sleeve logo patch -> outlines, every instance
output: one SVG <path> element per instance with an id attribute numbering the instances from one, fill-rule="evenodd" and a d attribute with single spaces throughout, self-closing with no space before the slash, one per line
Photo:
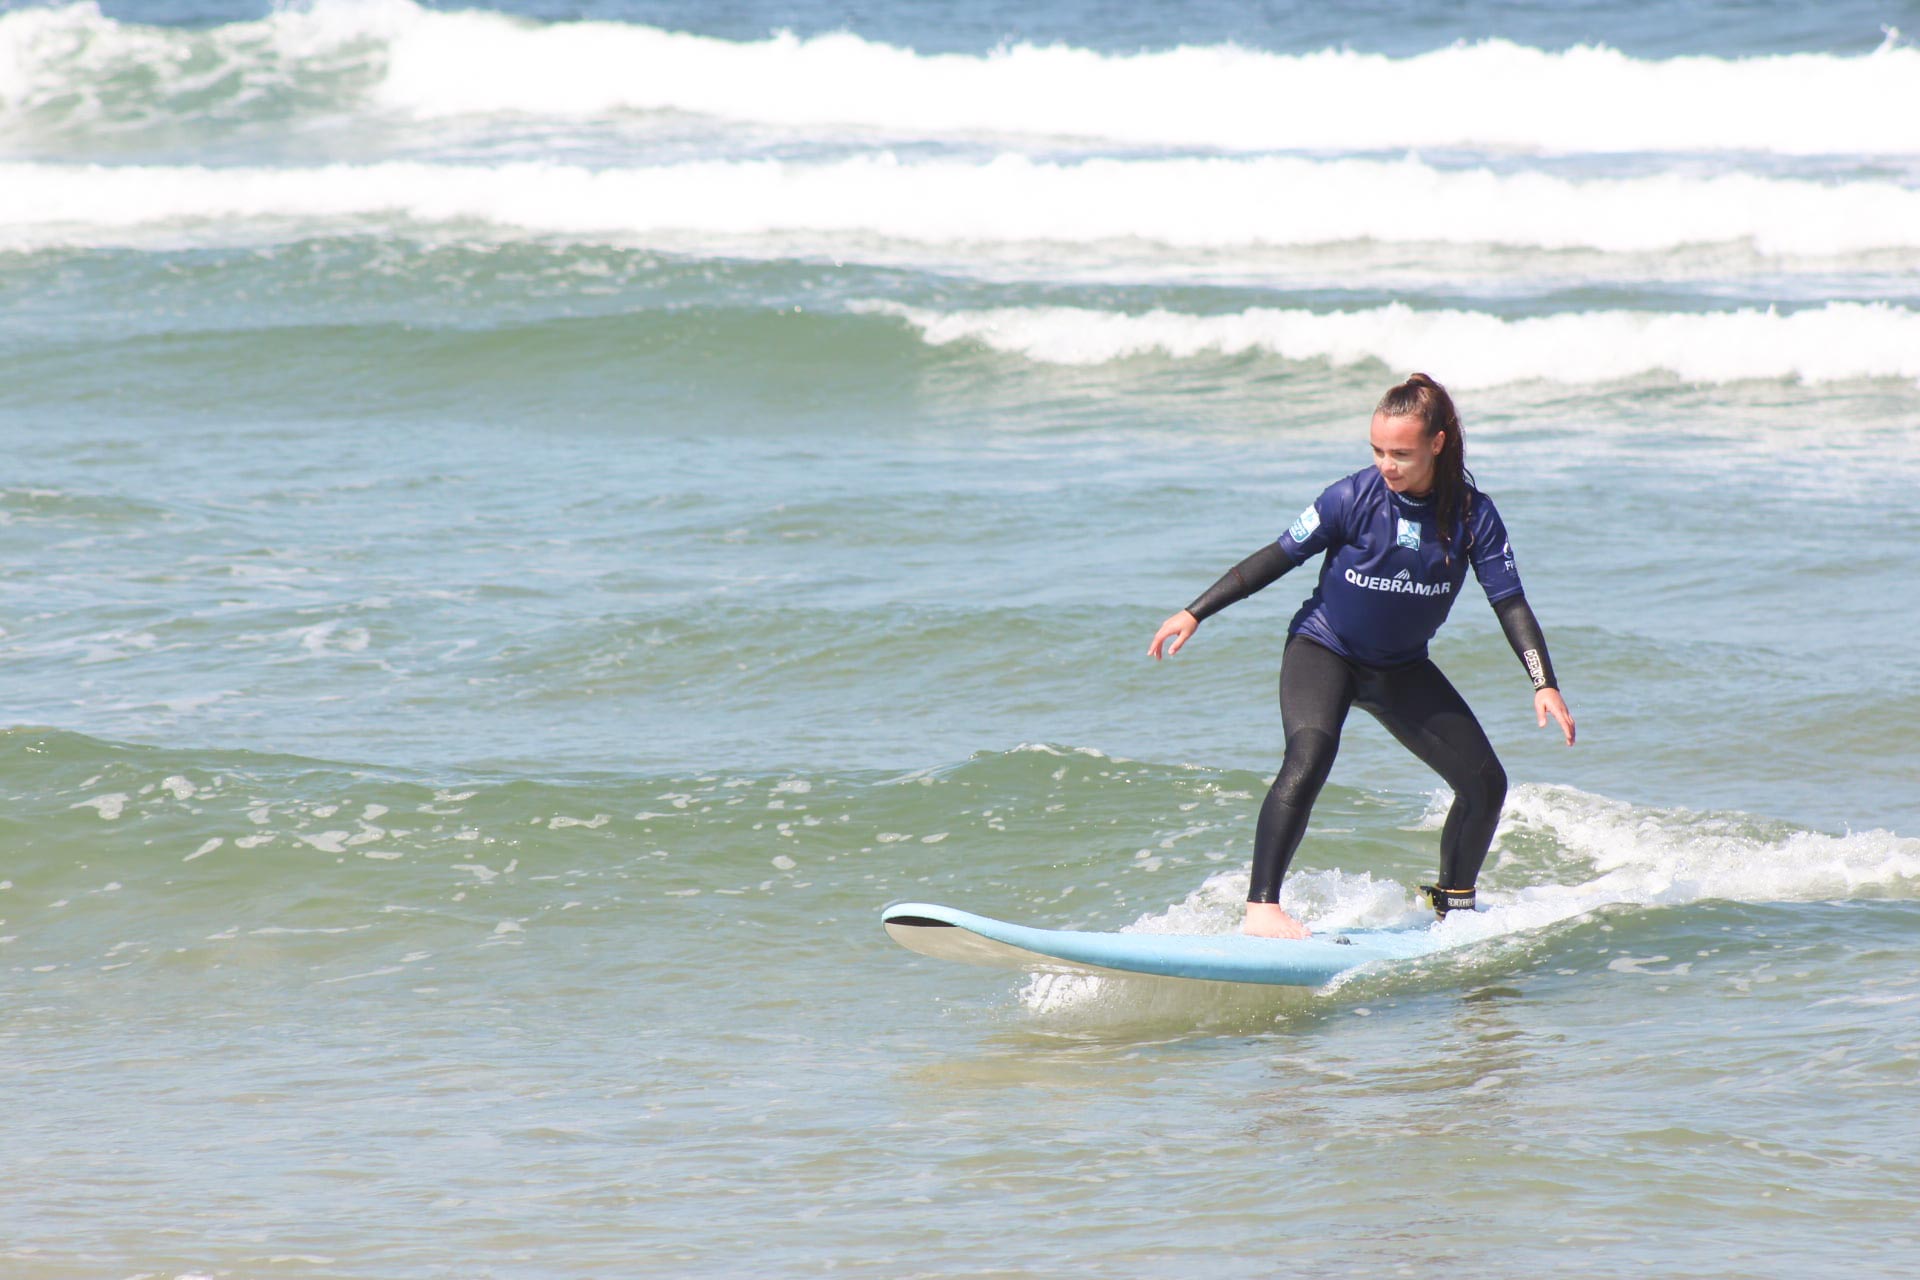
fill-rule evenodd
<path id="1" fill-rule="evenodd" d="M 1399 518 L 1397 522 L 1397 546 L 1416 550 L 1420 549 L 1422 530 L 1420 522 Z"/>
<path id="2" fill-rule="evenodd" d="M 1296 519 L 1289 528 L 1289 534 L 1296 543 L 1304 543 L 1322 523 L 1316 505 L 1310 505 Z"/>

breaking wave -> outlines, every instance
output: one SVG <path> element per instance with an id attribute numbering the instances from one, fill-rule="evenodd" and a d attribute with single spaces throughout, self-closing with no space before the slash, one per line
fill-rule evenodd
<path id="1" fill-rule="evenodd" d="M 1482 146 L 1530 151 L 1766 151 L 1805 154 L 1920 154 L 1920 52 L 1890 38 L 1873 54 L 1639 59 L 1599 45 L 1547 51 L 1493 38 L 1404 57 L 1336 50 L 1282 55 L 1228 44 L 1113 55 L 1062 45 L 1017 44 L 983 54 L 925 54 L 847 34 L 732 41 L 610 21 L 536 22 L 484 11 L 434 11 L 405 0 L 322 0 L 259 20 L 198 29 L 145 26 L 108 19 L 92 2 L 0 15 L 0 105 L 7 114 L 114 129 L 162 115 L 230 115 L 303 109 L 395 111 L 423 119 L 510 113 L 588 119 L 623 112 L 675 112 L 803 127 L 835 126 L 952 135 L 1031 135 L 1232 149 Z"/>
<path id="2" fill-rule="evenodd" d="M 419 226 L 482 226 L 513 234 L 623 240 L 669 232 L 744 237 L 802 234 L 934 244 L 1090 244 L 1127 240 L 1179 249 L 1299 246 L 1361 241 L 1661 252 L 1710 243 L 1744 242 L 1763 254 L 1830 255 L 1920 248 L 1920 191 L 1885 181 L 1830 183 L 1739 175 L 1585 179 L 1440 169 L 1417 160 L 1173 159 L 1048 163 L 1010 154 L 987 162 L 904 162 L 885 153 L 821 164 L 716 161 L 624 168 L 535 163 L 473 165 L 396 162 L 304 168 L 0 164 L 0 242 L 15 246 L 115 243 L 139 235 L 173 231 L 211 239 L 383 219 Z"/>
<path id="3" fill-rule="evenodd" d="M 1684 908 L 1711 902 L 1767 904 L 1910 897 L 1920 890 L 1920 840 L 1883 830 L 1831 835 L 1738 815 L 1643 807 L 1563 786 L 1524 785 L 1510 793 L 1492 865 L 1482 881 L 1481 912 L 1453 915 L 1436 928 L 1442 954 L 1518 939 L 1612 908 Z M 1287 882 L 1282 903 L 1318 931 L 1415 927 L 1432 920 L 1407 886 L 1363 872 L 1333 869 L 1298 873 Z M 1243 869 L 1212 874 L 1179 903 L 1141 916 L 1122 931 L 1154 934 L 1216 934 L 1237 931 L 1244 907 L 1248 873 Z M 1033 975 L 1019 994 L 1026 1008 L 1042 1014 L 1081 1013 L 1102 1005 L 1114 981 L 1089 975 Z M 1637 973 L 1636 962 L 1623 956 L 1608 966 L 1618 972 Z"/>
<path id="4" fill-rule="evenodd" d="M 1701 313 L 1622 311 L 1573 312 L 1520 318 L 1453 309 L 1417 310 L 1400 303 L 1362 310 L 1323 313 L 1300 309 L 1255 308 L 1226 315 L 1197 315 L 1158 310 L 1134 314 L 1070 307 L 1015 307 L 966 311 L 939 311 L 875 301 L 865 309 L 902 319 L 933 346 L 968 343 L 1046 364 L 1094 365 L 1140 357 L 1184 359 L 1254 354 L 1344 366 L 1376 361 L 1393 368 L 1445 367 L 1450 385 L 1482 387 L 1534 380 L 1597 384 L 1662 373 L 1700 384 L 1779 379 L 1816 383 L 1883 378 L 1920 378 L 1920 312 L 1883 303 L 1835 303 L 1785 314 L 1770 308 Z"/>

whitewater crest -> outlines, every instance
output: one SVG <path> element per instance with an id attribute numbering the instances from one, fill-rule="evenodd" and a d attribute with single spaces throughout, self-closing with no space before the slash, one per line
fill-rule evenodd
<path id="1" fill-rule="evenodd" d="M 1445 952 L 1516 939 L 1611 908 L 1680 907 L 1716 901 L 1762 904 L 1900 897 L 1920 895 L 1920 839 L 1880 830 L 1832 835 L 1739 815 L 1639 806 L 1565 786 L 1528 784 L 1510 792 L 1489 868 L 1481 879 L 1480 912 L 1450 914 L 1436 929 Z M 1364 872 L 1325 869 L 1296 872 L 1283 886 L 1282 905 L 1323 934 L 1347 929 L 1420 927 L 1432 918 L 1408 886 Z M 1121 931 L 1154 934 L 1225 934 L 1238 930 L 1249 876 L 1243 868 L 1212 874 L 1180 902 L 1140 916 Z M 1113 980 L 1087 975 L 1032 975 L 1018 994 L 1024 1008 L 1042 1014 L 1076 1013 L 1113 1003 Z"/>
<path id="2" fill-rule="evenodd" d="M 1139 244 L 1178 256 L 1190 251 L 1297 247 L 1362 242 L 1668 253 L 1708 244 L 1746 244 L 1760 254 L 1813 256 L 1920 250 L 1920 192 L 1881 179 L 1828 183 L 1737 174 L 1584 179 L 1437 167 L 1418 159 L 1144 158 L 1049 162 L 1011 153 L 980 161 L 903 161 L 891 151 L 819 162 L 751 160 L 598 167 L 525 160 L 490 164 L 389 162 L 301 167 L 0 164 L 0 233 L 18 247 L 102 243 L 169 231 L 216 243 L 268 232 L 284 235 L 343 219 L 403 224 L 399 229 L 488 227 L 501 234 L 627 242 L 664 233 L 736 237 L 812 234 L 844 243 L 872 239 L 935 246 Z"/>
<path id="3" fill-rule="evenodd" d="M 850 126 L 921 135 L 1030 136 L 1243 150 L 1478 146 L 1527 152 L 1764 151 L 1797 154 L 1920 154 L 1920 52 L 1890 37 L 1872 54 L 1638 59 L 1601 45 L 1547 51 L 1493 38 L 1402 57 L 1334 50 L 1284 55 L 1231 45 L 1191 46 L 1121 55 L 1062 45 L 1015 44 L 981 54 L 926 54 L 848 34 L 733 41 L 611 21 L 538 22 L 485 11 L 435 11 L 405 0 L 320 0 L 251 21 L 197 29 L 123 24 L 89 3 L 0 14 L 0 102 L 12 111 L 75 112 L 109 127 L 159 113 L 193 114 L 244 106 L 272 88 L 290 89 L 311 110 L 397 112 L 418 118 L 516 114 L 585 120 L 623 112 L 669 112 L 810 128 Z"/>
<path id="4" fill-rule="evenodd" d="M 866 309 L 900 318 L 932 346 L 968 343 L 1045 364 L 1088 366 L 1144 357 L 1190 359 L 1258 355 L 1347 366 L 1373 361 L 1395 368 L 1445 366 L 1450 384 L 1476 388 L 1539 380 L 1573 384 L 1614 382 L 1658 374 L 1708 384 L 1783 379 L 1809 384 L 1887 378 L 1920 379 L 1920 312 L 1884 303 L 1831 303 L 1790 313 L 1761 307 L 1701 313 L 1616 310 L 1516 318 L 1452 309 L 1417 310 L 1400 303 L 1353 311 L 1257 308 L 1221 315 L 1197 315 L 1158 309 L 1138 314 L 1070 307 L 1024 307 L 943 312 L 877 300 Z"/>

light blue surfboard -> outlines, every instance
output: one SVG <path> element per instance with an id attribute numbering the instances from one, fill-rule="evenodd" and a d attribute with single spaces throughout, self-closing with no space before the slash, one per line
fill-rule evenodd
<path id="1" fill-rule="evenodd" d="M 1076 931 L 1027 927 L 940 905 L 907 902 L 886 907 L 881 918 L 890 937 L 908 949 L 937 958 L 1038 972 L 1126 974 L 1273 985 L 1318 986 L 1346 971 L 1377 961 L 1402 960 L 1429 954 L 1443 945 L 1430 928 L 1322 932 L 1303 940 L 1260 939 L 1238 934 L 1194 935 Z"/>

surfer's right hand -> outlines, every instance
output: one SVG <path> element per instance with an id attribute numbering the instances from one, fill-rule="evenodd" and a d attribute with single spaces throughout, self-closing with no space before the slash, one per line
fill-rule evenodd
<path id="1" fill-rule="evenodd" d="M 1199 623 L 1192 613 L 1183 609 L 1162 623 L 1149 648 L 1149 655 L 1156 660 L 1177 653 L 1187 640 L 1192 637 Z"/>

